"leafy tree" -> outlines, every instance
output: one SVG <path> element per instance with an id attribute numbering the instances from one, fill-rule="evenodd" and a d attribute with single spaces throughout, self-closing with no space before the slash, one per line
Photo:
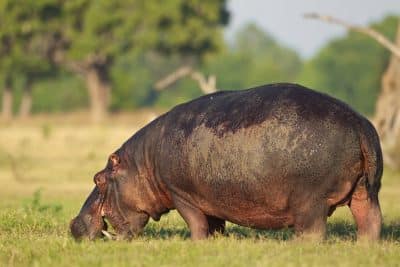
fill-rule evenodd
<path id="1" fill-rule="evenodd" d="M 239 30 L 233 43 L 230 47 L 226 47 L 220 52 L 212 55 L 208 55 L 202 63 L 201 70 L 206 76 L 214 74 L 217 78 L 217 86 L 219 90 L 231 90 L 247 88 L 258 85 L 267 83 L 285 81 L 294 81 L 296 78 L 301 68 L 301 61 L 296 52 L 279 44 L 273 37 L 263 31 L 253 24 L 248 24 Z M 165 107 L 169 107 L 180 102 L 186 101 L 202 94 L 197 83 L 190 79 L 186 78 L 179 81 L 168 90 L 161 92 L 155 104 Z"/>
<path id="2" fill-rule="evenodd" d="M 56 75 L 42 79 L 37 81 L 33 87 L 32 96 L 34 100 L 32 104 L 32 112 L 46 112 L 50 113 L 72 111 L 79 109 L 84 109 L 87 105 L 87 98 L 88 100 L 87 91 L 84 82 L 80 78 L 73 74 L 64 70 L 59 70 Z"/>
<path id="3" fill-rule="evenodd" d="M 316 56 L 306 63 L 298 81 L 312 88 L 326 92 L 347 102 L 362 113 L 369 114 L 373 112 L 380 85 L 380 79 L 387 65 L 389 57 L 389 52 L 385 50 L 382 46 L 370 38 L 359 33 L 351 32 L 344 37 L 333 40 L 319 52 Z M 380 22 L 371 26 L 393 40 L 395 34 L 398 18 L 390 16 L 384 19 Z"/>
<path id="4" fill-rule="evenodd" d="M 206 68 L 207 72 L 216 74 L 218 78 L 218 87 L 221 89 L 241 89 L 267 83 L 289 81 L 294 81 L 301 69 L 302 63 L 297 53 L 293 50 L 284 46 L 276 41 L 271 35 L 263 31 L 254 24 L 247 24 L 237 32 L 235 40 L 231 48 L 218 56 L 208 61 Z"/>
<path id="5" fill-rule="evenodd" d="M 247 82 L 252 85 L 255 84 L 262 84 L 272 82 L 293 81 L 297 76 L 301 68 L 301 61 L 298 55 L 295 51 L 280 44 L 269 34 L 264 32 L 255 25 L 253 24 L 247 24 L 242 30 L 238 32 L 235 51 L 249 59 L 250 68 L 247 78 Z"/>
<path id="6" fill-rule="evenodd" d="M 59 6 L 62 1 L 50 0 L 31 1 L 11 0 L 4 0 L 0 2 L 0 41 L 1 45 L 0 52 L 0 72 L 4 83 L 3 98 L 3 116 L 10 117 L 12 112 L 12 89 L 13 83 L 16 79 L 24 81 L 23 86 L 24 88 L 20 108 L 20 115 L 25 116 L 29 115 L 31 108 L 32 101 L 31 96 L 32 84 L 39 79 L 51 75 L 54 68 L 51 60 L 53 51 L 58 44 L 60 33 L 56 30 L 59 26 L 58 17 L 61 11 Z"/>
<path id="7" fill-rule="evenodd" d="M 131 55 L 118 56 L 111 70 L 111 76 L 114 88 L 111 101 L 111 110 L 118 110 L 122 109 L 126 110 L 151 105 L 151 95 L 154 78 L 155 73 L 151 71 L 151 67 L 148 60 L 144 56 L 129 54 Z"/>
<path id="8" fill-rule="evenodd" d="M 118 0 L 74 0 L 65 2 L 65 37 L 68 43 L 65 62 L 84 77 L 87 85 L 93 119 L 98 120 L 104 116 L 110 103 L 111 80 L 110 71 L 114 63 L 119 55 L 129 53 L 139 54 L 147 51 L 154 50 L 167 54 L 179 54 L 183 56 L 189 56 L 200 57 L 208 52 L 216 50 L 222 43 L 221 32 L 219 26 L 227 22 L 228 14 L 225 8 L 225 0 L 213 1 L 205 1 L 195 0 L 191 1 L 175 0 L 170 1 Z"/>

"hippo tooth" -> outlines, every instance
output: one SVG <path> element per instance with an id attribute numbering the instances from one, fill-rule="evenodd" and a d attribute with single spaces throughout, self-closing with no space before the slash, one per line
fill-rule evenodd
<path id="1" fill-rule="evenodd" d="M 104 230 L 102 230 L 103 235 L 108 239 L 113 240 L 114 238 L 110 233 Z"/>

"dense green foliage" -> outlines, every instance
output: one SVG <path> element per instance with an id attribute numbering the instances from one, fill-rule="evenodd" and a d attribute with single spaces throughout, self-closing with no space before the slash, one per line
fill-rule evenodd
<path id="1" fill-rule="evenodd" d="M 86 90 L 88 79 L 84 79 L 88 68 L 95 66 L 100 77 L 111 84 L 110 110 L 130 110 L 146 106 L 169 107 L 202 94 L 197 83 L 187 76 L 161 92 L 155 90 L 153 84 L 182 65 L 189 64 L 206 75 L 215 75 L 217 79 L 217 88 L 221 90 L 240 89 L 273 82 L 298 82 L 342 99 L 365 114 L 372 114 L 380 85 L 381 76 L 387 65 L 389 53 L 373 40 L 360 34 L 350 33 L 343 37 L 332 40 L 310 60 L 302 60 L 296 52 L 276 41 L 274 37 L 252 24 L 243 26 L 229 43 L 222 38 L 222 26 L 228 22 L 229 17 L 225 0 L 193 1 L 175 0 L 171 1 L 117 0 L 108 1 L 78 0 L 65 1 L 57 0 L 22 1 L 6 0 L 0 2 L 0 93 L 7 78 L 12 80 L 15 95 L 14 106 L 18 104 L 22 90 L 28 81 L 33 82 L 33 112 L 52 112 L 67 111 L 88 108 L 90 95 Z M 394 37 L 398 18 L 390 16 L 371 26 L 390 38 Z"/>
<path id="2" fill-rule="evenodd" d="M 264 32 L 254 24 L 250 24 L 245 26 L 238 31 L 234 42 L 229 50 L 221 55 L 211 59 L 206 68 L 210 73 L 216 73 L 219 78 L 219 87 L 222 89 L 241 89 L 267 83 L 278 82 L 294 82 L 301 68 L 301 61 L 296 52 L 280 44 L 269 34 Z"/>
<path id="3" fill-rule="evenodd" d="M 246 88 L 267 83 L 289 81 L 295 81 L 298 74 L 301 68 L 301 61 L 298 55 L 292 50 L 281 45 L 271 36 L 263 31 L 254 24 L 246 25 L 236 33 L 236 37 L 231 46 L 227 46 L 223 51 L 206 57 L 199 66 L 200 71 L 207 75 L 214 74 L 217 78 L 217 86 L 219 90 L 234 90 Z M 141 73 L 147 73 L 148 85 L 148 92 L 153 93 L 147 100 L 151 102 L 141 104 L 153 104 L 166 108 L 185 101 L 187 101 L 202 94 L 197 83 L 189 78 L 185 78 L 178 82 L 169 89 L 156 94 L 152 89 L 153 84 L 150 82 L 155 80 L 160 73 L 165 73 L 174 69 L 180 64 L 179 59 L 173 58 L 162 58 L 153 56 L 144 61 L 142 65 L 135 65 L 144 67 Z M 146 66 L 146 62 L 151 64 Z"/>
<path id="4" fill-rule="evenodd" d="M 9 79 L 17 85 L 22 86 L 28 82 L 47 79 L 54 75 L 56 70 L 54 65 L 49 58 L 49 54 L 51 43 L 56 37 L 61 24 L 57 17 L 60 10 L 60 5 L 61 1 L 50 1 L 46 0 L 38 1 L 15 1 L 4 0 L 0 2 L 0 78 L 3 83 Z"/>
<path id="5" fill-rule="evenodd" d="M 64 71 L 56 73 L 55 65 L 83 76 L 86 83 L 84 87 L 91 89 L 88 93 L 79 93 L 80 98 L 89 95 L 92 101 L 95 91 L 107 87 L 110 79 L 110 70 L 118 79 L 124 72 L 123 66 L 117 73 L 112 69 L 115 62 L 120 63 L 125 58 L 137 58 L 152 51 L 169 57 L 173 56 L 196 62 L 208 54 L 219 50 L 223 45 L 221 25 L 227 24 L 229 16 L 225 6 L 225 0 L 213 1 L 190 1 L 176 0 L 172 1 L 114 0 L 110 1 L 74 0 L 69 1 L 47 0 L 32 1 L 26 2 L 7 0 L 0 3 L 1 26 L 0 35 L 2 43 L 0 69 L 3 79 L 17 72 L 25 75 L 27 79 L 34 78 L 36 83 L 35 88 L 46 88 L 56 79 L 65 84 L 56 90 L 48 90 L 47 94 L 34 94 L 34 111 L 53 111 L 55 105 L 48 103 L 60 98 L 49 94 L 72 95 L 59 91 L 73 87 L 81 89 L 83 85 L 76 82 L 75 78 Z M 68 97 L 74 103 L 67 105 L 60 104 L 58 109 L 63 110 L 73 108 L 90 102 L 86 99 Z M 134 107 L 141 99 L 129 103 L 130 99 L 124 100 L 129 104 L 117 102 L 125 96 L 117 95 L 112 103 L 114 108 Z M 125 88 L 118 88 L 116 92 L 125 92 Z M 144 84 L 140 81 L 136 82 L 137 86 Z M 111 80 L 112 86 L 119 83 Z M 18 84 L 13 86 L 18 91 Z M 42 77 L 45 73 L 49 77 Z"/>
<path id="6" fill-rule="evenodd" d="M 176 0 L 172 1 L 116 0 L 111 1 L 107 0 L 98 1 L 88 0 L 74 0 L 64 2 L 63 15 L 65 19 L 63 31 L 68 44 L 67 55 L 73 59 L 86 62 L 93 61 L 100 65 L 102 60 L 112 62 L 117 56 L 125 56 L 130 53 L 136 54 L 154 50 L 167 54 L 192 55 L 201 55 L 218 50 L 222 43 L 219 25 L 226 24 L 229 15 L 225 9 L 225 1 L 190 1 Z"/>
<path id="7" fill-rule="evenodd" d="M 333 40 L 326 46 L 313 58 L 308 62 L 306 62 L 299 79 L 301 83 L 316 89 L 326 92 L 339 98 L 345 101 L 358 110 L 369 115 L 373 112 L 376 98 L 380 89 L 380 85 L 381 77 L 387 66 L 390 53 L 378 43 L 370 38 L 361 34 L 351 32 L 344 37 Z M 373 24 L 372 27 L 391 39 L 394 40 L 398 19 L 397 17 L 389 16 L 379 23 Z"/>

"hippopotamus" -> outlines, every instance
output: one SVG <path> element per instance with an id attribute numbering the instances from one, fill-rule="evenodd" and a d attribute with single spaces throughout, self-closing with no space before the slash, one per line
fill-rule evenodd
<path id="1" fill-rule="evenodd" d="M 320 241 L 325 238 L 327 219 L 338 206 L 348 205 L 357 226 L 357 239 L 379 240 L 382 220 L 378 196 L 383 168 L 381 148 L 376 130 L 368 120 L 340 100 L 296 84 L 279 83 L 238 91 L 222 91 L 206 95 L 177 106 L 154 120 L 138 131 L 109 156 L 105 168 L 94 175 L 95 186 L 77 216 L 70 223 L 72 237 L 93 239 L 107 235 L 107 223 L 111 224 L 115 231 L 114 237 L 130 240 L 142 231 L 150 218 L 156 221 L 164 214 L 175 208 L 188 225 L 193 240 L 203 239 L 215 233 L 223 233 L 226 221 L 243 226 L 261 229 L 277 229 L 293 227 L 296 237 L 313 237 Z"/>

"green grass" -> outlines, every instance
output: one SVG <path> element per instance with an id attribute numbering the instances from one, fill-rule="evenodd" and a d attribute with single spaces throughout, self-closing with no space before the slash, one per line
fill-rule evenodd
<path id="1" fill-rule="evenodd" d="M 68 226 L 70 219 L 76 215 L 91 189 L 93 174 L 104 166 L 107 156 L 135 131 L 143 123 L 126 121 L 98 126 L 86 126 L 82 123 L 58 124 L 54 122 L 4 125 L 0 129 L 0 266 L 399 266 L 400 260 L 400 174 L 386 170 L 384 174 L 382 190 L 380 196 L 384 219 L 382 241 L 375 244 L 359 244 L 355 242 L 356 230 L 348 208 L 339 208 L 329 220 L 327 241 L 322 243 L 303 242 L 293 239 L 293 232 L 290 228 L 279 231 L 261 231 L 228 224 L 227 233 L 204 241 L 192 242 L 189 238 L 189 232 L 185 224 L 176 212 L 172 212 L 165 216 L 158 222 L 151 221 L 145 229 L 143 235 L 131 242 L 99 240 L 95 242 L 84 241 L 76 243 L 70 236 Z"/>

